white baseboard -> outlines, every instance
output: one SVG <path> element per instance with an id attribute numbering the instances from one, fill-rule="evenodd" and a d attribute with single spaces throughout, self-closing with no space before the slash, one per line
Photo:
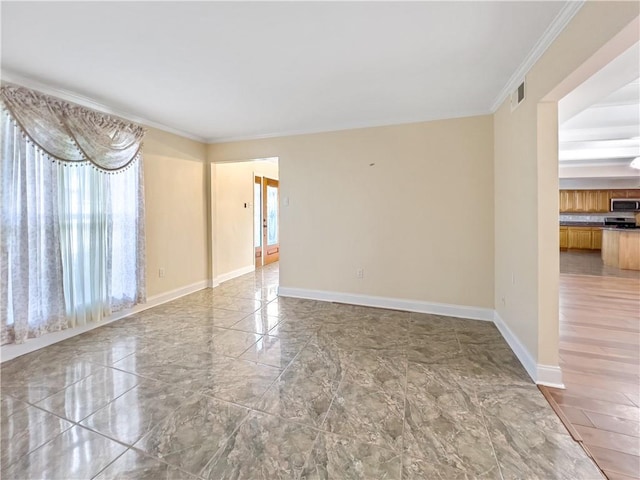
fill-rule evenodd
<path id="1" fill-rule="evenodd" d="M 559 366 L 553 366 L 537 364 L 534 358 L 528 350 L 520 341 L 503 320 L 497 311 L 494 314 L 494 323 L 512 350 L 531 378 L 536 384 L 565 389 L 562 379 L 562 373 Z"/>
<path id="2" fill-rule="evenodd" d="M 498 312 L 494 312 L 494 323 L 511 349 L 519 360 L 533 381 L 536 382 L 537 378 L 537 365 L 535 359 L 502 319 Z"/>
<path id="3" fill-rule="evenodd" d="M 489 321 L 493 321 L 493 310 L 486 308 L 410 300 L 394 298 L 344 293 L 285 287 L 279 287 L 278 294 L 280 296 L 326 301 L 381 308 L 414 312 L 434 314 L 462 318 Z"/>
<path id="4" fill-rule="evenodd" d="M 493 321 L 503 337 L 531 378 L 536 384 L 559 388 L 564 388 L 561 369 L 557 366 L 537 364 L 535 359 L 518 338 L 510 329 L 495 310 L 481 307 L 475 307 L 383 297 L 287 287 L 280 286 L 278 292 L 279 296 L 334 302 L 422 313 L 435 314 L 468 319 Z"/>
<path id="5" fill-rule="evenodd" d="M 536 384 L 565 389 L 562 378 L 562 372 L 559 366 L 537 364 L 532 356 L 495 310 L 479 307 L 474 307 L 355 294 L 285 287 L 279 287 L 278 296 L 309 299 L 389 309 L 432 314 L 478 320 L 493 321 L 500 332 L 529 375 Z M 120 311 L 96 323 L 52 333 L 28 340 L 22 344 L 5 345 L 0 348 L 0 363 L 37 350 L 145 310 L 206 288 L 216 287 L 223 282 L 254 271 L 255 267 L 251 265 L 219 276 L 212 280 L 206 280 L 150 297 L 145 304 L 141 304 L 129 309 Z"/>
<path id="6" fill-rule="evenodd" d="M 554 366 L 538 364 L 537 367 L 537 373 L 536 384 L 561 389 L 565 389 L 565 386 L 563 382 L 562 372 L 560 366 Z"/>
<path id="7" fill-rule="evenodd" d="M 160 294 L 149 297 L 146 303 L 139 305 L 133 308 L 142 307 L 139 311 L 147 309 L 176 299 L 206 288 L 210 288 L 212 283 L 211 280 L 204 280 Z"/>
<path id="8" fill-rule="evenodd" d="M 131 315 L 176 299 L 203 289 L 208 287 L 213 283 L 209 280 L 205 280 L 160 294 L 149 297 L 146 303 L 137 305 L 129 309 L 119 311 L 99 321 L 86 325 L 46 334 L 36 338 L 28 339 L 25 343 L 4 345 L 0 349 L 0 363 L 4 362 L 81 334 L 116 321 Z"/>
<path id="9" fill-rule="evenodd" d="M 220 284 L 224 282 L 232 279 L 255 271 L 255 265 L 250 265 L 234 270 L 230 272 L 219 275 L 213 280 L 214 286 L 218 286 Z"/>

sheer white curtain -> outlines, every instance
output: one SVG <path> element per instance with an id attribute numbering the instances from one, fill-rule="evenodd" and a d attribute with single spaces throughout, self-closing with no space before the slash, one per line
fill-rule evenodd
<path id="1" fill-rule="evenodd" d="M 109 183 L 104 181 L 105 175 L 86 165 L 78 167 L 72 166 L 58 165 L 59 186 L 57 190 L 60 213 L 60 238 L 66 312 L 70 326 L 84 325 L 110 314 L 109 307 L 108 276 L 108 254 L 110 247 L 111 217 L 109 213 Z"/>
<path id="2" fill-rule="evenodd" d="M 0 328 L 2 343 L 21 342 L 44 333 L 97 321 L 113 312 L 145 301 L 144 204 L 142 161 L 140 153 L 143 130 L 138 126 L 20 87 L 2 85 L 1 94 L 5 113 L 2 117 L 2 154 L 0 174 Z"/>
<path id="3" fill-rule="evenodd" d="M 109 284 L 108 283 L 111 309 L 115 311 L 146 301 L 145 278 L 145 249 L 143 167 L 143 163 L 140 159 L 128 169 L 116 175 L 111 175 L 109 206 L 112 220 L 111 229 Z"/>
<path id="4" fill-rule="evenodd" d="M 58 198 L 60 213 L 60 231 L 66 313 L 71 326 L 83 325 L 109 315 L 114 311 L 133 306 L 141 300 L 142 293 L 139 289 L 139 273 L 143 272 L 139 252 L 144 250 L 137 243 L 142 237 L 142 219 L 137 197 L 141 192 L 141 165 L 137 162 L 132 167 L 116 175 L 106 175 L 87 164 L 76 167 L 58 166 L 59 187 Z"/>
<path id="5" fill-rule="evenodd" d="M 57 167 L 42 152 L 26 141 L 19 129 L 3 115 L 2 120 L 2 158 L 0 176 L 1 203 L 0 208 L 0 319 L 3 344 L 13 342 L 22 343 L 28 338 L 67 327 L 62 286 L 62 266 L 60 252 L 59 222 L 57 196 Z"/>

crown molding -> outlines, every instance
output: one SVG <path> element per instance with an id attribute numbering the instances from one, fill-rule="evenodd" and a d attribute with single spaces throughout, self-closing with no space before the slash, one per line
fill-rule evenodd
<path id="1" fill-rule="evenodd" d="M 115 115 L 124 119 L 138 123 L 203 143 L 212 144 L 265 139 L 289 136 L 305 135 L 336 132 L 346 130 L 380 127 L 477 116 L 493 114 L 507 97 L 523 79 L 525 75 L 533 66 L 581 8 L 586 0 L 569 0 L 551 23 L 536 43 L 525 59 L 515 71 L 493 102 L 489 109 L 457 112 L 437 112 L 424 117 L 411 119 L 392 119 L 370 123 L 362 123 L 346 124 L 335 127 L 293 130 L 254 135 L 221 137 L 203 137 L 134 115 L 130 113 L 115 109 L 68 90 L 53 86 L 22 74 L 4 69 L 0 73 L 2 80 L 14 83 L 105 113 Z"/>
<path id="2" fill-rule="evenodd" d="M 524 60 L 511 76 L 506 84 L 497 96 L 491 105 L 490 110 L 494 114 L 508 96 L 522 81 L 527 73 L 535 64 L 581 8 L 584 4 L 586 0 L 573 0 L 567 2 L 548 27 L 536 43 Z"/>
<path id="3" fill-rule="evenodd" d="M 54 96 L 66 101 L 73 103 L 104 113 L 116 116 L 126 120 L 140 124 L 203 143 L 206 143 L 206 139 L 181 130 L 122 111 L 109 107 L 94 100 L 71 91 L 45 83 L 28 76 L 4 69 L 2 69 L 0 76 L 2 80 L 35 90 L 45 94 Z"/>
<path id="4" fill-rule="evenodd" d="M 206 139 L 206 143 L 211 144 L 216 144 L 234 142 L 255 140 L 284 137 L 293 136 L 332 133 L 349 130 L 398 126 L 433 121 L 454 119 L 487 115 L 491 115 L 494 112 L 484 110 L 473 110 L 454 112 L 450 111 L 444 112 L 438 112 L 424 117 L 420 117 L 413 119 L 392 119 L 370 123 L 359 123 L 345 124 L 328 128 L 317 128 L 294 130 L 265 134 L 242 136 L 220 137 L 210 137 Z"/>

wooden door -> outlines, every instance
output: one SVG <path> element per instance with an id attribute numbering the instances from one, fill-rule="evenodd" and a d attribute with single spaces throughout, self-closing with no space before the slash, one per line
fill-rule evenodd
<path id="1" fill-rule="evenodd" d="M 255 259 L 255 266 L 258 267 L 263 265 L 262 249 L 263 241 L 263 229 L 262 214 L 263 210 L 262 205 L 262 177 L 256 176 L 254 178 L 254 237 Z"/>
<path id="2" fill-rule="evenodd" d="M 262 250 L 263 266 L 279 260 L 279 184 L 278 180 L 271 179 L 264 177 L 262 185 L 262 211 L 263 233 L 262 242 L 263 248 Z"/>

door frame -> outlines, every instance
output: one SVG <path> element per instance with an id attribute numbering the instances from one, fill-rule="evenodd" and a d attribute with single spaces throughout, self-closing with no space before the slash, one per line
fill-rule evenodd
<path id="1" fill-rule="evenodd" d="M 254 264 L 255 268 L 267 265 L 279 260 L 280 242 L 280 194 L 279 179 L 275 179 L 253 172 L 253 194 L 254 198 L 253 205 L 253 244 Z M 276 251 L 270 255 L 268 254 L 267 231 L 267 187 L 270 182 L 275 183 L 278 190 L 277 209 L 278 223 L 277 221 L 278 231 L 278 243 L 275 244 Z M 261 243 L 260 247 L 255 247 L 256 228 L 261 228 Z M 260 185 L 261 190 L 260 201 L 260 205 L 256 205 L 255 198 L 255 191 L 256 185 Z M 260 208 L 260 226 L 258 227 L 256 223 L 256 208 Z"/>

